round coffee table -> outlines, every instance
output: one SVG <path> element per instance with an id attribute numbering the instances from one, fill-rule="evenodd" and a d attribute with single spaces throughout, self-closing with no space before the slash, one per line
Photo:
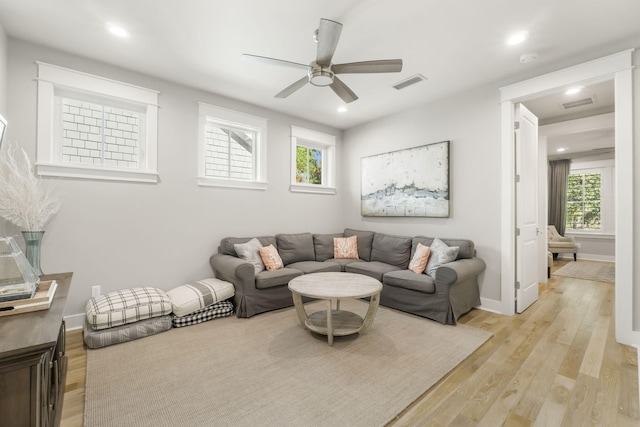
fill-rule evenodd
<path id="1" fill-rule="evenodd" d="M 328 336 L 328 345 L 333 345 L 333 337 L 358 333 L 365 334 L 371 325 L 377 311 L 382 284 L 376 279 L 360 274 L 337 272 L 327 272 L 323 273 L 312 273 L 297 277 L 290 281 L 288 286 L 292 293 L 295 308 L 302 325 L 311 331 Z M 370 297 L 369 307 L 364 318 L 355 313 L 340 309 L 340 299 L 349 298 L 363 298 Z M 327 300 L 327 311 L 320 311 L 307 315 L 301 296 Z M 333 310 L 333 301 L 337 302 Z"/>

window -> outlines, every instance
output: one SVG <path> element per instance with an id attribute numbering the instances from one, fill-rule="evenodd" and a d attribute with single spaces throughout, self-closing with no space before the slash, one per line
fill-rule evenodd
<path id="1" fill-rule="evenodd" d="M 579 230 L 599 231 L 601 228 L 601 175 L 599 171 L 591 172 L 573 172 L 568 176 L 566 229 Z"/>
<path id="2" fill-rule="evenodd" d="M 267 120 L 262 118 L 218 107 L 200 103 L 199 107 L 200 113 L 199 185 L 218 186 L 266 190 L 266 136 Z"/>
<path id="3" fill-rule="evenodd" d="M 44 63 L 38 63 L 38 108 L 37 171 L 39 175 L 129 181 L 158 182 L 157 159 L 157 112 L 158 92 Z"/>
<path id="4" fill-rule="evenodd" d="M 614 198 L 615 192 L 615 160 L 607 159 L 572 163 L 567 189 L 567 202 L 566 229 L 569 233 L 578 234 L 582 233 L 594 235 L 615 235 L 615 202 Z"/>
<path id="5" fill-rule="evenodd" d="M 56 117 L 61 116 L 61 163 L 66 164 L 77 164 L 102 166 L 138 170 L 140 163 L 140 130 L 141 112 L 113 107 L 102 104 L 87 102 L 72 98 L 58 97 L 56 105 Z"/>
<path id="6" fill-rule="evenodd" d="M 291 168 L 292 174 L 290 190 L 294 192 L 310 192 L 326 194 L 335 194 L 335 136 L 292 126 L 291 131 L 292 163 Z"/>

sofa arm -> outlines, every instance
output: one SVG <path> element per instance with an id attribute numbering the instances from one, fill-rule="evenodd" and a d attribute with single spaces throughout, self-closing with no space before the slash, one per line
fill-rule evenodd
<path id="1" fill-rule="evenodd" d="M 255 287 L 255 270 L 252 264 L 236 257 L 230 255 L 220 254 L 215 254 L 210 257 L 210 263 L 216 278 L 230 282 L 235 286 L 237 292 L 244 294 L 243 290 L 249 287 Z"/>
<path id="2" fill-rule="evenodd" d="M 436 271 L 436 278 L 435 282 L 436 286 L 436 292 L 455 283 L 467 280 L 468 279 L 477 276 L 485 270 L 486 266 L 485 262 L 479 258 L 475 257 L 470 259 L 460 259 L 440 266 Z"/>

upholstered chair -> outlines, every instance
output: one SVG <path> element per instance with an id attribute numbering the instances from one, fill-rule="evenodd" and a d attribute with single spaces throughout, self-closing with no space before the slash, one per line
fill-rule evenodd
<path id="1" fill-rule="evenodd" d="M 577 253 L 579 246 L 576 242 L 574 238 L 569 236 L 561 236 L 558 232 L 554 225 L 548 225 L 548 251 L 552 253 L 554 258 L 558 258 L 557 257 L 559 253 L 573 253 L 574 261 L 577 261 Z"/>

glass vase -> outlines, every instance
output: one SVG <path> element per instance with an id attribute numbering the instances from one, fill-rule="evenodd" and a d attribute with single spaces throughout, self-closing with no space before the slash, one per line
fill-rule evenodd
<path id="1" fill-rule="evenodd" d="M 21 231 L 26 245 L 25 254 L 27 259 L 38 275 L 42 275 L 43 273 L 40 266 L 40 258 L 41 242 L 45 231 Z"/>

